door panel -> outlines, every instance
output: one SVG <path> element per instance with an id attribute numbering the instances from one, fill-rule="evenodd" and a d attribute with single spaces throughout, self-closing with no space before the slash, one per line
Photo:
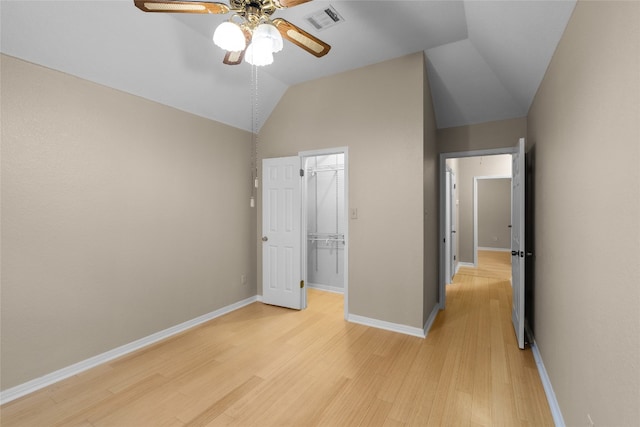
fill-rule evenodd
<path id="1" fill-rule="evenodd" d="M 452 267 L 453 263 L 452 256 L 452 232 L 453 226 L 451 222 L 452 215 L 451 210 L 452 205 L 451 182 L 452 171 L 448 166 L 445 175 L 446 179 L 445 188 L 445 279 L 447 284 L 451 283 L 453 274 Z"/>
<path id="2" fill-rule="evenodd" d="M 450 183 L 451 189 L 450 193 L 451 195 L 450 220 L 451 226 L 451 232 L 450 239 L 451 243 L 450 247 L 451 253 L 450 252 L 451 274 L 451 280 L 452 282 L 455 275 L 457 266 L 457 223 L 456 219 L 457 215 L 457 195 L 456 176 L 452 170 Z"/>
<path id="3" fill-rule="evenodd" d="M 514 327 L 519 348 L 524 349 L 524 308 L 525 304 L 524 283 L 525 260 L 524 215 L 525 193 L 524 179 L 525 169 L 524 165 L 525 157 L 524 147 L 525 141 L 522 137 L 517 144 L 517 153 L 513 154 L 512 169 L 512 221 L 511 238 L 512 260 L 512 295 L 513 299 L 512 308 L 512 320 Z"/>
<path id="4" fill-rule="evenodd" d="M 452 283 L 456 270 L 457 263 L 456 256 L 456 199 L 457 201 L 455 174 L 448 166 L 446 171 L 445 200 L 445 231 L 446 235 L 445 239 L 445 254 L 446 258 L 445 265 L 445 275 L 446 283 Z"/>
<path id="5" fill-rule="evenodd" d="M 263 159 L 263 216 L 262 220 L 263 228 L 263 302 L 270 304 L 296 309 L 303 309 L 304 291 L 300 286 L 301 276 L 301 193 L 300 160 L 298 156 L 292 157 L 268 159 Z"/>

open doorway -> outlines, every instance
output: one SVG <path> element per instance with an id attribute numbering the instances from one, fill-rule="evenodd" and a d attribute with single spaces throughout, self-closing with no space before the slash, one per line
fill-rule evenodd
<path id="1" fill-rule="evenodd" d="M 446 284 L 450 283 L 459 267 L 477 267 L 478 232 L 479 228 L 477 206 L 478 182 L 493 177 L 511 177 L 513 147 L 488 150 L 440 154 L 440 264 L 440 307 L 444 310 L 446 302 Z M 495 236 L 502 245 L 504 236 L 488 229 L 487 233 L 491 242 Z M 483 241 L 482 247 L 493 246 Z M 502 224 L 508 231 L 509 222 Z M 455 189 L 451 184 L 455 182 Z"/>
<path id="2" fill-rule="evenodd" d="M 473 230 L 474 234 L 473 238 L 474 244 L 474 264 L 477 265 L 478 255 L 478 250 L 502 252 L 511 252 L 511 209 L 512 201 L 511 156 L 507 156 L 502 163 L 506 163 L 506 167 L 498 166 L 500 171 L 508 169 L 508 175 L 474 176 L 473 220 L 474 224 Z"/>
<path id="3" fill-rule="evenodd" d="M 445 163 L 445 190 L 444 222 L 445 230 L 443 240 L 445 247 L 445 282 L 450 284 L 459 267 L 478 267 L 478 250 L 510 250 L 511 169 L 512 165 L 512 156 L 508 154 L 482 155 L 447 159 Z"/>
<path id="4" fill-rule="evenodd" d="M 462 160 L 470 158 L 479 158 L 479 164 L 482 165 L 483 159 L 496 158 L 503 154 L 508 154 L 505 160 L 511 157 L 511 220 L 509 226 L 511 239 L 512 313 L 512 320 L 519 348 L 524 348 L 525 339 L 524 326 L 525 322 L 524 309 L 525 302 L 524 291 L 524 270 L 526 266 L 526 256 L 524 232 L 525 228 L 525 214 L 524 209 L 526 194 L 524 183 L 525 177 L 525 138 L 520 138 L 517 144 L 512 148 L 506 148 L 471 152 L 449 153 L 441 153 L 440 158 L 439 172 L 440 184 L 440 232 L 439 301 L 441 309 L 445 309 L 446 305 L 447 239 L 451 237 L 447 235 L 446 220 L 447 192 L 445 187 L 447 183 L 446 171 L 449 159 L 457 159 L 458 163 Z M 471 174 L 474 182 L 474 199 L 477 194 L 478 176 L 488 176 L 486 172 L 473 170 Z M 474 238 L 473 253 L 475 265 L 477 261 L 477 222 L 474 222 Z M 462 220 L 458 228 L 458 247 L 462 248 L 461 236 Z M 460 171 L 456 171 L 458 185 L 464 181 L 460 176 Z M 459 201 L 463 199 L 461 186 L 458 193 Z M 500 171 L 494 171 L 497 176 Z M 458 210 L 464 212 L 461 206 Z"/>
<path id="5" fill-rule="evenodd" d="M 302 167 L 304 171 L 304 178 L 302 186 L 303 199 L 302 204 L 303 216 L 302 221 L 303 225 L 302 230 L 303 237 L 302 248 L 302 273 L 307 287 L 344 295 L 345 317 L 347 317 L 348 257 L 348 205 L 348 175 L 347 148 L 331 149 L 300 153 Z"/>

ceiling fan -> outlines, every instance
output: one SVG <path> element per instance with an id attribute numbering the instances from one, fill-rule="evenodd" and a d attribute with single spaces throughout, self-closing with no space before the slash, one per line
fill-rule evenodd
<path id="1" fill-rule="evenodd" d="M 219 25 L 214 34 L 213 40 L 216 45 L 227 51 L 223 61 L 226 65 L 239 65 L 244 59 L 252 65 L 269 65 L 273 60 L 273 54 L 282 49 L 282 38 L 286 39 L 318 58 L 327 54 L 331 46 L 291 23 L 281 18 L 271 19 L 271 15 L 278 9 L 293 7 L 312 0 L 229 0 L 229 4 L 217 2 L 165 0 L 134 0 L 135 6 L 145 12 L 213 14 L 222 14 L 233 13 L 230 19 Z"/>

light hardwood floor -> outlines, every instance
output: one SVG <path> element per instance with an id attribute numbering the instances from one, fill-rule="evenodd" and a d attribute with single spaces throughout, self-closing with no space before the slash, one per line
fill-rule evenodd
<path id="1" fill-rule="evenodd" d="M 531 352 L 518 349 L 510 320 L 510 283 L 504 277 L 505 263 L 491 255 L 484 260 L 499 265 L 489 269 L 481 256 L 479 270 L 462 269 L 447 290 L 447 309 L 439 313 L 427 340 L 344 322 L 341 296 L 309 289 L 309 309 L 299 312 L 256 303 L 172 338 L 34 393 L 0 408 L 1 426 L 215 426 L 219 425 L 302 426 L 392 426 L 415 425 L 478 426 L 535 426 L 554 425 Z"/>

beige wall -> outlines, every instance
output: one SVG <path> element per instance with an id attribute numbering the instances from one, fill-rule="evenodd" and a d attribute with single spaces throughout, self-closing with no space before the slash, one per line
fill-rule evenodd
<path id="1" fill-rule="evenodd" d="M 640 2 L 586 2 L 579 1 L 529 112 L 528 142 L 536 148 L 535 180 L 536 194 L 535 322 L 536 339 L 567 426 L 587 425 L 587 413 L 597 426 L 637 426 L 640 415 L 640 81 Z"/>
<path id="2" fill-rule="evenodd" d="M 440 129 L 437 132 L 438 145 L 440 153 L 445 153 L 481 150 L 500 148 L 510 148 L 515 146 L 518 140 L 526 135 L 527 124 L 525 117 L 521 118 L 511 119 L 457 127 Z"/>
<path id="3" fill-rule="evenodd" d="M 238 301 L 256 294 L 255 282 L 254 231 L 251 227 L 255 212 L 249 208 L 249 181 L 250 137 L 248 133 L 51 70 L 2 55 L 1 91 L 2 123 L 2 275 L 1 327 L 2 389 L 6 389 Z M 247 287 L 240 284 L 242 273 L 250 278 Z"/>
<path id="4" fill-rule="evenodd" d="M 507 178 L 499 179 L 484 179 L 478 180 L 477 185 L 478 194 L 477 198 L 478 248 L 506 249 L 510 250 L 511 244 L 511 229 L 509 226 L 511 223 L 511 192 L 512 190 L 511 179 Z"/>
<path id="5" fill-rule="evenodd" d="M 419 53 L 294 86 L 287 91 L 260 132 L 258 150 L 261 158 L 297 155 L 301 151 L 345 146 L 349 147 L 349 207 L 358 209 L 358 219 L 349 219 L 349 276 L 348 293 L 350 314 L 421 328 L 424 316 L 423 299 L 423 188 L 424 142 L 423 91 L 424 71 L 423 54 Z"/>

